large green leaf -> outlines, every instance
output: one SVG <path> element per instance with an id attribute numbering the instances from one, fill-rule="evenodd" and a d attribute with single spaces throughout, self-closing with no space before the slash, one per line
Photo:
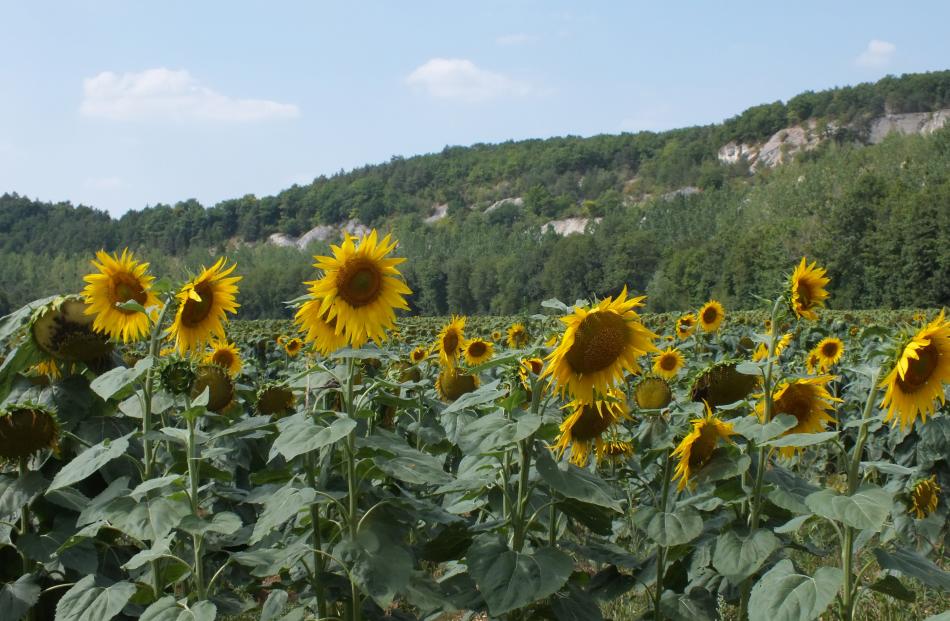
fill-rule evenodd
<path id="1" fill-rule="evenodd" d="M 757 416 L 748 416 L 730 420 L 735 432 L 759 444 L 770 440 L 795 427 L 798 423 L 797 417 L 787 414 L 781 414 L 766 424 L 762 424 Z"/>
<path id="2" fill-rule="evenodd" d="M 85 479 L 110 461 L 123 455 L 128 451 L 129 440 L 134 433 L 130 433 L 115 439 L 105 439 L 100 443 L 89 448 L 84 451 L 71 461 L 58 472 L 48 487 L 47 492 L 71 485 Z"/>
<path id="3" fill-rule="evenodd" d="M 180 603 L 172 596 L 166 596 L 154 602 L 141 614 L 140 621 L 214 621 L 217 615 L 216 605 L 209 601 L 202 601 L 189 605 L 183 599 Z"/>
<path id="4" fill-rule="evenodd" d="M 768 493 L 769 499 L 778 506 L 794 513 L 809 514 L 812 512 L 805 503 L 807 496 L 822 489 L 799 477 L 787 470 L 778 466 L 774 466 L 765 473 L 765 480 L 774 486 Z"/>
<path id="5" fill-rule="evenodd" d="M 241 528 L 243 524 L 239 516 L 231 512 L 222 512 L 214 515 L 211 519 L 207 519 L 193 515 L 187 515 L 182 518 L 178 526 L 182 530 L 190 534 L 198 534 L 217 533 L 225 535 L 232 534 Z"/>
<path id="6" fill-rule="evenodd" d="M 950 574 L 925 557 L 911 550 L 900 548 L 890 552 L 881 548 L 877 548 L 873 551 L 880 566 L 885 569 L 899 571 L 903 574 L 917 579 L 928 586 L 950 592 Z"/>
<path id="7" fill-rule="evenodd" d="M 879 532 L 890 510 L 892 502 L 891 493 L 879 487 L 868 485 L 860 487 L 853 495 L 842 495 L 828 489 L 821 490 L 806 497 L 805 502 L 809 509 L 818 515 L 834 520 L 857 529 Z"/>
<path id="8" fill-rule="evenodd" d="M 353 419 L 342 417 L 335 420 L 328 426 L 317 425 L 307 413 L 300 413 L 284 419 L 278 422 L 279 433 L 270 450 L 269 460 L 273 460 L 279 453 L 287 460 L 334 443 L 343 438 L 355 428 L 357 423 Z"/>
<path id="9" fill-rule="evenodd" d="M 420 451 L 407 445 L 404 439 L 384 430 L 379 430 L 370 437 L 360 439 L 358 445 L 384 454 L 379 455 L 373 460 L 377 467 L 386 474 L 396 479 L 407 483 L 424 485 L 428 484 L 437 485 L 452 482 L 452 476 L 443 470 L 443 462 L 430 454 Z"/>
<path id="10" fill-rule="evenodd" d="M 600 477 L 593 475 L 588 471 L 568 463 L 557 464 L 546 451 L 539 454 L 536 461 L 536 468 L 543 480 L 555 491 L 565 497 L 611 509 L 619 513 L 623 510 L 622 502 L 609 484 Z"/>
<path id="11" fill-rule="evenodd" d="M 458 434 L 457 443 L 464 453 L 471 454 L 502 452 L 511 445 L 528 437 L 538 429 L 542 422 L 541 417 L 532 415 L 523 415 L 513 420 L 506 418 L 500 411 L 479 418 L 465 425 Z"/>
<path id="12" fill-rule="evenodd" d="M 111 501 L 97 511 L 83 512 L 86 521 L 101 520 L 108 522 L 116 529 L 135 539 L 142 541 L 158 541 L 167 536 L 172 529 L 176 528 L 184 517 L 191 514 L 191 507 L 184 492 L 137 501 L 127 496 L 122 496 Z"/>
<path id="13" fill-rule="evenodd" d="M 397 595 L 406 589 L 412 569 L 413 563 L 412 557 L 403 547 L 380 531 L 364 526 L 355 540 L 348 537 L 341 540 L 334 548 L 333 555 L 347 567 L 356 584 L 381 607 L 385 608 L 389 606 Z"/>
<path id="14" fill-rule="evenodd" d="M 896 599 L 911 603 L 916 600 L 916 593 L 912 590 L 906 587 L 897 577 L 888 574 L 878 580 L 869 586 L 870 589 Z"/>
<path id="15" fill-rule="evenodd" d="M 97 586 L 95 582 L 95 576 L 90 575 L 81 579 L 66 592 L 56 606 L 55 621 L 107 621 L 113 618 L 121 611 L 136 592 L 135 584 L 123 581 L 104 587 Z"/>
<path id="16" fill-rule="evenodd" d="M 647 536 L 660 546 L 667 547 L 688 543 L 696 538 L 702 533 L 703 523 L 700 515 L 694 508 L 687 506 L 677 507 L 674 512 L 662 512 L 653 507 L 642 507 L 637 510 L 634 516 L 634 521 L 637 526 L 646 532 Z"/>
<path id="17" fill-rule="evenodd" d="M 791 561 L 782 560 L 759 580 L 752 589 L 749 605 L 749 621 L 811 621 L 818 618 L 834 599 L 842 583 L 843 573 L 838 568 L 826 567 L 818 568 L 812 576 L 797 573 Z"/>
<path id="18" fill-rule="evenodd" d="M 35 582 L 33 575 L 28 574 L 19 577 L 15 582 L 4 584 L 0 590 L 0 609 L 3 613 L 3 618 L 12 621 L 18 621 L 24 617 L 29 609 L 38 602 L 41 592 L 41 586 Z"/>
<path id="19" fill-rule="evenodd" d="M 486 602 L 491 615 L 496 616 L 521 608 L 555 593 L 566 583 L 573 569 L 573 562 L 569 556 L 551 547 L 540 548 L 530 554 L 520 553 L 509 549 L 504 538 L 499 535 L 487 533 L 475 539 L 469 549 L 467 557 L 469 572 Z"/>
<path id="20" fill-rule="evenodd" d="M 506 395 L 508 391 L 499 388 L 500 381 L 496 380 L 480 387 L 474 391 L 464 394 L 458 399 L 450 404 L 443 410 L 443 414 L 448 414 L 461 411 L 465 409 L 491 402 Z"/>
<path id="21" fill-rule="evenodd" d="M 262 607 L 261 614 L 259 621 L 274 621 L 285 607 L 289 597 L 287 591 L 276 589 L 271 591 Z"/>
<path id="22" fill-rule="evenodd" d="M 308 487 L 300 488 L 296 487 L 295 482 L 291 482 L 279 489 L 270 496 L 265 503 L 264 509 L 257 521 L 249 541 L 250 545 L 260 541 L 274 530 L 291 520 L 303 509 L 313 503 L 316 497 L 315 491 Z"/>
<path id="23" fill-rule="evenodd" d="M 838 431 L 827 431 L 829 432 L 789 434 L 769 441 L 763 444 L 763 446 L 782 447 L 806 447 L 822 443 L 837 437 Z"/>
<path id="24" fill-rule="evenodd" d="M 781 546 L 780 540 L 768 530 L 760 529 L 749 535 L 740 538 L 733 530 L 726 531 L 717 538 L 713 562 L 714 568 L 734 585 L 738 586 L 746 578 L 752 575 L 761 568 L 763 564 L 773 552 Z"/>
<path id="25" fill-rule="evenodd" d="M 29 471 L 22 477 L 11 475 L 0 475 L 0 516 L 17 515 L 23 507 L 42 493 L 48 482 L 39 472 Z"/>
<path id="26" fill-rule="evenodd" d="M 679 594 L 669 591 L 664 592 L 661 599 L 661 609 L 665 619 L 672 621 L 714 621 L 718 619 L 716 598 L 706 590 L 702 588 L 694 588 L 687 594 Z"/>
<path id="27" fill-rule="evenodd" d="M 153 360 L 150 356 L 138 361 L 132 368 L 120 367 L 110 370 L 95 378 L 90 384 L 90 388 L 105 401 L 117 395 L 122 396 L 131 391 L 132 384 L 140 378 L 152 365 Z"/>

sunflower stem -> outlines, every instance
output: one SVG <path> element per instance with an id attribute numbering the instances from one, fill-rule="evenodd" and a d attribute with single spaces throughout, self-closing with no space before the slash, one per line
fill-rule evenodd
<path id="1" fill-rule="evenodd" d="M 662 621 L 663 617 L 661 610 L 661 602 L 663 590 L 663 579 L 665 571 L 665 558 L 666 548 L 662 546 L 657 546 L 657 556 L 656 579 L 654 593 L 654 614 L 653 616 L 656 621 Z M 665 513 L 667 509 L 670 490 L 672 465 L 671 450 L 666 451 L 663 473 L 663 486 L 660 501 L 660 508 L 662 513 Z"/>
<path id="2" fill-rule="evenodd" d="M 310 504 L 311 530 L 311 544 L 313 548 L 313 560 L 314 568 L 312 576 L 314 590 L 317 601 L 318 617 L 322 619 L 327 617 L 327 605 L 326 594 L 322 579 L 324 568 L 324 562 L 322 551 L 320 512 L 319 505 L 316 501 Z M 307 454 L 306 461 L 306 473 L 308 484 L 312 489 L 316 489 L 316 483 L 314 473 L 316 466 L 312 452 Z"/>
<path id="3" fill-rule="evenodd" d="M 187 441 L 187 459 L 189 479 L 189 495 L 191 502 L 193 514 L 196 518 L 200 518 L 198 493 L 199 485 L 199 459 L 196 438 L 196 421 L 194 415 L 186 416 L 188 436 Z M 194 582 L 198 601 L 206 600 L 203 559 L 203 539 L 200 533 L 192 534 L 194 557 Z"/>
<path id="4" fill-rule="evenodd" d="M 351 539 L 355 543 L 358 533 L 358 510 L 357 493 L 358 483 L 356 468 L 355 445 L 355 429 L 346 435 L 345 452 L 348 497 L 347 512 L 347 523 Z M 347 359 L 347 376 L 345 386 L 344 406 L 348 417 L 355 420 L 354 401 L 355 359 L 351 357 Z M 360 621 L 361 617 L 361 600 L 358 586 L 351 580 L 351 620 Z"/>
<path id="5" fill-rule="evenodd" d="M 515 523 L 513 542 L 513 548 L 515 552 L 519 552 L 523 549 L 526 533 L 525 513 L 528 502 L 528 488 L 531 459 L 531 449 L 534 437 L 533 434 L 519 443 L 520 466 L 517 501 L 514 511 Z"/>
<path id="6" fill-rule="evenodd" d="M 19 533 L 19 537 L 25 537 L 30 531 L 31 515 L 28 501 L 21 508 Z M 28 460 L 28 456 L 21 456 L 19 459 L 19 470 L 18 474 L 22 483 L 29 473 Z M 26 555 L 21 552 L 22 558 L 22 562 L 23 574 L 29 574 L 32 570 L 32 562 Z"/>

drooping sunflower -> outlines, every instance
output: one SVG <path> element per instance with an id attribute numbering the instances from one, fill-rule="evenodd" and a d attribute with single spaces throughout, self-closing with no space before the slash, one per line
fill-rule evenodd
<path id="1" fill-rule="evenodd" d="M 615 300 L 610 297 L 589 308 L 575 307 L 574 313 L 560 319 L 567 327 L 557 348 L 546 357 L 547 365 L 541 377 L 550 376 L 561 393 L 568 392 L 576 399 L 589 403 L 595 402 L 595 391 L 605 395 L 610 387 L 623 380 L 625 372 L 639 372 L 638 358 L 645 353 L 658 351 L 652 340 L 657 337 L 643 325 L 634 309 L 642 304 L 645 296 L 627 299 L 627 290 L 625 286 L 622 292 Z"/>
<path id="2" fill-rule="evenodd" d="M 464 330 L 466 321 L 466 317 L 453 315 L 449 323 L 442 328 L 432 349 L 438 353 L 441 366 L 448 368 L 453 368 L 456 364 L 458 358 L 462 351 L 465 340 L 464 335 Z"/>
<path id="3" fill-rule="evenodd" d="M 571 450 L 570 462 L 581 467 L 586 466 L 593 448 L 599 459 L 606 447 L 604 435 L 612 426 L 630 416 L 624 393 L 610 388 L 605 399 L 598 399 L 590 403 L 576 399 L 564 407 L 571 412 L 561 424 L 559 437 L 553 448 L 560 459 L 569 446 Z"/>
<path id="4" fill-rule="evenodd" d="M 654 356 L 654 363 L 652 369 L 655 374 L 666 379 L 671 379 L 675 378 L 685 363 L 685 358 L 677 349 L 670 347 Z"/>
<path id="5" fill-rule="evenodd" d="M 59 423 L 54 413 L 45 407 L 32 403 L 10 405 L 0 412 L 0 460 L 16 461 L 30 456 L 43 449 L 57 451 L 60 429 Z"/>
<path id="6" fill-rule="evenodd" d="M 289 357 L 294 358 L 300 353 L 303 347 L 303 342 L 300 338 L 293 337 L 286 341 L 284 345 L 284 349 L 286 353 Z"/>
<path id="7" fill-rule="evenodd" d="M 692 334 L 696 326 L 696 315 L 692 313 L 689 313 L 682 316 L 677 320 L 676 331 L 677 338 L 685 339 Z"/>
<path id="8" fill-rule="evenodd" d="M 791 307 L 794 313 L 799 317 L 808 319 L 813 321 L 817 319 L 816 309 L 825 305 L 824 301 L 830 296 L 824 287 L 831 281 L 826 276 L 826 269 L 818 267 L 816 261 L 808 265 L 804 256 L 800 264 L 796 267 L 790 278 Z"/>
<path id="9" fill-rule="evenodd" d="M 410 354 L 410 361 L 414 364 L 418 364 L 422 362 L 427 357 L 428 353 L 427 348 L 419 346 L 414 348 Z"/>
<path id="10" fill-rule="evenodd" d="M 712 407 L 716 407 L 733 403 L 746 398 L 760 385 L 758 376 L 739 373 L 737 361 L 726 360 L 715 363 L 700 373 L 693 382 L 690 395 L 692 402 L 705 402 Z"/>
<path id="11" fill-rule="evenodd" d="M 179 304 L 175 319 L 168 332 L 169 338 L 174 340 L 179 351 L 183 353 L 193 349 L 199 349 L 214 336 L 223 340 L 225 336 L 223 323 L 227 321 L 227 313 L 236 313 L 239 306 L 236 302 L 237 283 L 241 280 L 241 276 L 230 276 L 236 267 L 236 263 L 226 267 L 226 259 L 222 257 L 210 268 L 204 268 L 198 276 L 184 285 L 176 296 Z"/>
<path id="12" fill-rule="evenodd" d="M 816 355 L 818 362 L 818 367 L 823 371 L 827 371 L 839 362 L 844 352 L 844 344 L 838 337 L 826 337 L 820 341 L 812 351 Z"/>
<path id="13" fill-rule="evenodd" d="M 598 455 L 598 464 L 602 461 L 606 461 L 613 464 L 617 464 L 622 463 L 632 457 L 634 450 L 632 443 L 624 440 L 619 440 L 613 439 L 606 442 L 603 449 Z"/>
<path id="14" fill-rule="evenodd" d="M 296 402 L 296 398 L 293 392 L 288 386 L 278 383 L 270 383 L 261 387 L 256 394 L 256 409 L 260 414 L 272 416 L 276 418 L 280 418 L 292 412 Z"/>
<path id="15" fill-rule="evenodd" d="M 493 354 L 494 345 L 479 338 L 475 338 L 468 341 L 464 346 L 464 355 L 466 362 L 469 366 L 476 366 L 490 359 Z"/>
<path id="16" fill-rule="evenodd" d="M 782 335 L 776 343 L 774 356 L 776 358 L 780 357 L 783 352 L 791 342 L 793 334 L 789 332 Z M 768 344 L 763 342 L 759 344 L 753 355 L 753 361 L 757 362 L 766 359 L 768 356 Z"/>
<path id="17" fill-rule="evenodd" d="M 524 358 L 520 360 L 519 371 L 519 376 L 521 383 L 525 390 L 530 392 L 531 382 L 531 377 L 540 375 L 543 370 L 544 363 L 542 359 L 538 358 Z"/>
<path id="18" fill-rule="evenodd" d="M 207 388 L 209 395 L 207 410 L 214 412 L 220 412 L 232 403 L 234 395 L 234 383 L 226 370 L 216 365 L 208 364 L 203 364 L 197 367 L 195 374 L 195 380 L 192 386 L 190 395 L 192 399 L 197 399 Z"/>
<path id="19" fill-rule="evenodd" d="M 82 293 L 89 306 L 85 312 L 89 315 L 94 315 L 93 330 L 107 334 L 110 338 L 127 343 L 139 340 L 147 336 L 150 330 L 150 321 L 147 315 L 137 311 L 118 308 L 118 304 L 133 301 L 146 308 L 159 305 L 159 300 L 150 289 L 154 278 L 147 273 L 149 263 L 137 261 L 132 253 L 126 248 L 120 255 L 110 254 L 102 250 L 96 253 L 96 259 L 90 262 L 99 272 L 86 275 L 84 279 L 87 284 Z"/>
<path id="20" fill-rule="evenodd" d="M 369 340 L 379 343 L 386 339 L 386 332 L 395 326 L 395 309 L 409 310 L 404 296 L 412 294 L 396 267 L 406 259 L 388 257 L 398 244 L 388 234 L 380 241 L 374 228 L 369 234 L 361 238 L 357 247 L 352 236 L 346 233 L 340 246 L 331 246 L 333 256 L 315 256 L 316 262 L 314 266 L 323 271 L 323 277 L 307 283 L 311 297 L 322 300 L 318 312 L 313 315 L 328 321 L 336 320 L 336 334 L 344 334 L 352 347 L 360 347 Z"/>
<path id="21" fill-rule="evenodd" d="M 772 417 L 788 413 L 798 420 L 795 426 L 783 433 L 782 435 L 824 432 L 827 423 L 836 420 L 832 415 L 836 403 L 843 401 L 835 397 L 828 391 L 827 385 L 836 378 L 831 375 L 785 380 L 779 383 L 773 393 Z M 785 457 L 792 457 L 798 449 L 794 447 L 782 447 L 779 452 Z M 765 411 L 764 397 L 755 406 L 760 417 L 764 417 Z"/>
<path id="22" fill-rule="evenodd" d="M 710 300 L 699 310 L 698 315 L 699 324 L 705 332 L 710 333 L 718 330 L 725 316 L 725 312 L 721 303 L 715 300 Z"/>
<path id="23" fill-rule="evenodd" d="M 467 374 L 462 372 L 456 367 L 444 368 L 440 373 L 436 381 L 436 390 L 440 398 L 446 402 L 453 402 L 466 393 L 472 392 L 478 388 L 480 384 L 479 376 L 473 374 Z"/>
<path id="24" fill-rule="evenodd" d="M 674 473 L 674 480 L 678 480 L 677 490 L 681 491 L 691 483 L 691 478 L 708 462 L 719 443 L 720 439 L 731 442 L 730 437 L 735 434 L 731 424 L 723 421 L 714 415 L 707 403 L 705 417 L 693 419 L 691 432 L 686 435 L 671 455 L 678 460 Z"/>
<path id="25" fill-rule="evenodd" d="M 530 337 L 525 326 L 521 323 L 514 323 L 508 328 L 507 335 L 507 343 L 508 347 L 513 349 L 525 347 L 528 344 Z"/>
<path id="26" fill-rule="evenodd" d="M 211 350 L 204 358 L 204 362 L 208 364 L 215 364 L 224 368 L 229 372 L 232 377 L 236 376 L 240 373 L 242 366 L 242 362 L 239 350 L 235 344 L 226 340 L 224 341 L 212 340 L 210 344 Z"/>
<path id="27" fill-rule="evenodd" d="M 337 319 L 327 319 L 327 312 L 321 312 L 322 303 L 321 299 L 310 299 L 302 304 L 295 314 L 295 322 L 304 334 L 304 340 L 311 342 L 316 350 L 323 355 L 328 356 L 347 345 L 347 336 L 337 331 Z M 282 335 L 278 340 L 279 345 L 286 347 L 289 341 L 288 337 Z"/>
<path id="28" fill-rule="evenodd" d="M 941 312 L 938 317 L 918 331 L 903 348 L 892 370 L 879 385 L 886 388 L 881 406 L 888 409 L 884 419 L 896 425 L 899 419 L 902 430 L 913 425 L 919 415 L 923 423 L 934 412 L 936 399 L 942 404 L 945 399 L 944 384 L 950 382 L 950 324 Z"/>
<path id="29" fill-rule="evenodd" d="M 647 410 L 651 410 L 662 409 L 668 406 L 672 400 L 672 391 L 667 381 L 659 377 L 648 377 L 643 378 L 639 381 L 634 389 L 633 396 L 639 408 Z"/>
<path id="30" fill-rule="evenodd" d="M 89 306 L 79 295 L 69 295 L 56 298 L 47 304 L 35 310 L 31 318 L 30 331 L 37 347 L 58 362 L 82 362 L 88 365 L 94 364 L 106 358 L 114 347 L 107 336 L 92 329 L 94 318 L 86 313 Z"/>
<path id="31" fill-rule="evenodd" d="M 911 492 L 911 508 L 916 515 L 917 519 L 924 519 L 929 515 L 936 511 L 941 490 L 941 486 L 936 481 L 935 474 L 930 477 L 919 481 L 914 486 Z"/>

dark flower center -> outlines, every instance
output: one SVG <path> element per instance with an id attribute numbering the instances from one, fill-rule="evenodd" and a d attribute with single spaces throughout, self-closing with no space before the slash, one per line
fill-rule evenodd
<path id="1" fill-rule="evenodd" d="M 628 331 L 626 321 L 618 314 L 612 311 L 590 313 L 581 323 L 576 332 L 574 342 L 565 356 L 573 371 L 578 374 L 593 373 L 609 367 L 616 361 L 627 345 Z"/>

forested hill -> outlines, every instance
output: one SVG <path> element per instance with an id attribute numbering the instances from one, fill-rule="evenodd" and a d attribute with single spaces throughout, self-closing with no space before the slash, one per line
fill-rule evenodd
<path id="1" fill-rule="evenodd" d="M 151 261 L 155 272 L 180 276 L 224 251 L 241 263 L 243 317 L 286 315 L 280 302 L 302 293 L 301 281 L 313 277 L 309 254 L 290 244 L 309 231 L 310 252 L 325 250 L 320 227 L 377 226 L 396 233 L 417 312 L 534 312 L 544 297 L 576 298 L 614 293 L 623 283 L 648 295 L 655 310 L 689 308 L 714 295 L 733 308 L 754 305 L 753 294 L 770 289 L 770 281 L 803 253 L 820 259 L 832 273 L 838 307 L 931 306 L 950 302 L 950 129 L 937 130 L 950 106 L 950 71 L 886 78 L 876 83 L 798 95 L 790 100 L 754 107 L 720 124 L 664 132 L 558 138 L 446 148 L 441 153 L 393 160 L 293 187 L 273 197 L 242 197 L 205 208 L 194 200 L 132 211 L 116 221 L 94 208 L 36 202 L 12 193 L 0 197 L 0 314 L 41 295 L 78 289 L 92 251 L 130 246 Z"/>

